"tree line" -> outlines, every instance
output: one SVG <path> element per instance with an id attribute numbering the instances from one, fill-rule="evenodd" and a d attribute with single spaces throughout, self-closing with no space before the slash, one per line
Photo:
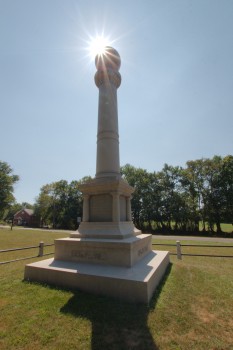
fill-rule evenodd
<path id="1" fill-rule="evenodd" d="M 72 181 L 69 183 L 65 180 L 54 182 L 50 184 L 44 185 L 41 189 L 40 193 L 36 200 L 35 207 L 35 215 L 40 218 L 40 226 L 49 226 L 54 228 L 75 230 L 78 226 L 78 218 L 82 216 L 82 210 L 83 200 L 82 195 L 79 188 L 80 184 L 81 184 L 91 179 L 92 178 L 87 176 L 82 179 L 78 181 Z"/>
<path id="2" fill-rule="evenodd" d="M 135 190 L 133 194 L 131 203 L 133 220 L 136 227 L 144 231 L 157 232 L 180 232 L 193 233 L 201 230 L 205 232 L 213 232 L 216 226 L 217 233 L 221 233 L 221 222 L 233 224 L 233 156 L 229 155 L 225 157 L 215 156 L 211 159 L 205 158 L 192 161 L 187 161 L 185 167 L 165 165 L 161 171 L 149 172 L 145 169 L 137 168 L 129 164 L 121 167 L 122 176 Z M 64 180 L 47 184 L 42 187 L 33 207 L 36 214 L 40 221 L 40 226 L 47 226 L 64 229 L 76 229 L 78 225 L 77 218 L 82 216 L 82 195 L 79 188 L 81 184 L 91 179 L 91 177 L 85 177 L 81 180 L 68 182 Z M 6 163 L 0 162 L 0 218 L 8 218 L 13 215 L 14 210 L 19 209 L 20 204 L 14 202 L 13 191 L 13 184 L 19 180 L 18 176 L 12 174 L 12 170 Z"/>
<path id="3" fill-rule="evenodd" d="M 162 170 L 157 172 L 149 172 L 143 169 L 136 168 L 128 164 L 122 167 L 122 175 L 135 190 L 132 199 L 132 213 L 135 225 L 140 229 L 145 230 L 163 232 L 198 232 L 199 230 L 213 232 L 215 227 L 218 233 L 221 233 L 221 223 L 228 223 L 233 224 L 233 156 L 229 155 L 225 157 L 215 156 L 211 159 L 201 159 L 187 162 L 185 167 L 175 166 L 165 164 Z"/>

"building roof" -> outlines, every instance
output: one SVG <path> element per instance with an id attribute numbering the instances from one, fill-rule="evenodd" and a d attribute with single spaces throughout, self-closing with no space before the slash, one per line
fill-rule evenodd
<path id="1" fill-rule="evenodd" d="M 16 213 L 15 214 L 14 216 L 22 212 L 26 212 L 29 216 L 32 216 L 34 214 L 34 210 L 32 209 L 22 208 L 21 210 Z"/>

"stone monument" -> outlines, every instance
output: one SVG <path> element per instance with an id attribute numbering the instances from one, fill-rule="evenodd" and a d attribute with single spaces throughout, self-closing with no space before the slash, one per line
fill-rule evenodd
<path id="1" fill-rule="evenodd" d="M 162 251 L 153 251 L 151 242 L 153 237 L 149 234 L 143 234 L 134 227 L 131 216 L 131 196 L 134 190 L 121 176 L 120 169 L 118 120 L 117 101 L 117 89 L 121 83 L 121 76 L 119 72 L 121 61 L 118 52 L 111 47 L 106 47 L 104 54 L 96 56 L 95 62 L 97 70 L 95 77 L 95 82 L 99 90 L 99 102 L 97 140 L 96 175 L 94 179 L 82 185 L 81 190 L 83 194 L 83 218 L 78 230 L 71 233 L 69 238 L 55 239 L 55 254 L 54 259 L 49 259 L 26 265 L 24 280 L 34 281 L 83 290 L 88 292 L 110 296 L 132 302 L 139 302 L 148 303 L 151 298 L 169 263 L 169 253 Z"/>

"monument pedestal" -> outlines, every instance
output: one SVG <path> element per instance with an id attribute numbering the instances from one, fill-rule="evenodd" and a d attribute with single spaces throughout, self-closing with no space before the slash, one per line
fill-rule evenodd
<path id="1" fill-rule="evenodd" d="M 96 178 L 80 186 L 80 190 L 82 191 L 84 200 L 83 201 L 83 220 L 81 223 L 77 232 L 71 234 L 71 237 L 78 238 L 84 237 L 88 238 L 104 238 L 123 239 L 133 235 L 137 235 L 141 232 L 134 227 L 131 216 L 131 196 L 134 190 L 125 180 L 121 178 L 120 174 L 112 176 L 107 176 Z"/>

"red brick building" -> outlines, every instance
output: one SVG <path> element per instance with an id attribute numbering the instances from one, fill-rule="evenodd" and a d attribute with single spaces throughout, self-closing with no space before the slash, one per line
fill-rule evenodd
<path id="1" fill-rule="evenodd" d="M 24 208 L 19 211 L 14 215 L 13 224 L 15 225 L 22 226 L 37 227 L 39 226 L 39 222 L 38 218 L 34 215 L 34 211 L 31 209 Z"/>

